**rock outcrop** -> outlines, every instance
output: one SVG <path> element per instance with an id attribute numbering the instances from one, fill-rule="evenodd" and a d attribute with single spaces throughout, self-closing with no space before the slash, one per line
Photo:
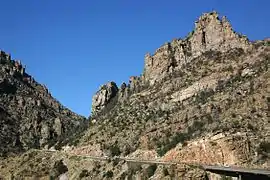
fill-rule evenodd
<path id="1" fill-rule="evenodd" d="M 167 43 L 161 47 L 152 55 L 146 54 L 145 58 L 145 62 L 144 75 L 143 74 L 144 81 L 149 81 L 151 85 L 165 77 L 165 76 L 174 71 L 181 69 L 182 65 L 189 62 L 203 53 L 209 51 L 216 51 L 225 52 L 231 49 L 236 48 L 241 48 L 246 49 L 250 47 L 250 43 L 246 37 L 238 34 L 234 32 L 229 22 L 226 17 L 219 18 L 218 12 L 204 13 L 195 24 L 195 28 L 193 32 L 191 32 L 187 38 L 183 39 L 174 39 L 171 43 Z"/>
<path id="2" fill-rule="evenodd" d="M 95 114 L 104 109 L 105 107 L 111 100 L 113 98 L 117 95 L 118 91 L 118 88 L 115 82 L 110 82 L 106 84 L 101 86 L 100 90 L 93 96 L 92 103 L 92 113 Z"/>
<path id="3" fill-rule="evenodd" d="M 131 76 L 128 85 L 126 83 L 122 83 L 122 84 L 119 89 L 115 82 L 110 82 L 101 86 L 100 88 L 93 97 L 92 100 L 92 116 L 95 116 L 106 109 L 108 110 L 112 108 L 117 102 L 121 102 L 120 103 L 125 101 L 133 94 L 140 91 L 142 88 L 142 81 L 141 77 L 135 76 Z"/>
<path id="4" fill-rule="evenodd" d="M 85 118 L 74 113 L 67 109 L 51 96 L 46 86 L 40 84 L 34 80 L 34 78 L 27 74 L 21 62 L 17 60 L 12 60 L 10 55 L 0 50 L 0 145 L 1 143 L 0 152 L 0 156 L 10 153 L 15 153 L 27 150 L 31 148 L 42 148 L 54 146 L 60 146 L 60 144 L 64 142 L 67 137 L 71 138 L 76 136 L 75 131 L 80 132 L 88 127 L 87 122 Z"/>
<path id="5" fill-rule="evenodd" d="M 185 65 L 189 63 L 194 59 L 204 53 L 213 51 L 218 52 L 226 52 L 232 49 L 239 48 L 243 49 L 244 51 L 251 48 L 252 46 L 247 37 L 240 35 L 234 31 L 231 25 L 224 15 L 221 19 L 216 11 L 208 13 L 204 13 L 195 23 L 195 29 L 184 39 L 175 39 L 171 42 L 167 43 L 161 47 L 157 49 L 152 56 L 149 52 L 145 56 L 145 63 L 143 75 L 141 77 L 135 76 L 130 77 L 129 83 L 128 85 L 124 84 L 119 92 L 118 101 L 121 102 L 125 101 L 129 96 L 140 91 L 144 86 L 148 85 L 152 86 L 156 83 L 160 82 L 174 73 L 179 71 Z M 116 96 L 117 90 L 112 95 L 109 91 L 114 86 L 107 84 L 100 89 L 93 98 L 92 103 L 92 108 L 93 114 L 97 114 L 100 110 L 104 109 L 110 100 L 115 96 Z"/>

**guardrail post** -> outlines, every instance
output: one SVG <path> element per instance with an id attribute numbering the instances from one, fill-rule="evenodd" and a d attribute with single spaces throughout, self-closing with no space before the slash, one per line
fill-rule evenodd
<path id="1" fill-rule="evenodd" d="M 240 173 L 238 176 L 238 180 L 242 180 L 242 175 Z"/>

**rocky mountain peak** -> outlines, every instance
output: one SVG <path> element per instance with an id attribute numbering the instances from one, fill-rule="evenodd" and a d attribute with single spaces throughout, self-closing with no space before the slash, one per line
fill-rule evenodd
<path id="1" fill-rule="evenodd" d="M 181 69 L 182 65 L 187 63 L 191 61 L 196 57 L 207 51 L 216 51 L 225 52 L 231 49 L 236 48 L 241 48 L 246 49 L 250 47 L 249 40 L 245 36 L 241 36 L 235 32 L 233 30 L 231 25 L 225 16 L 220 19 L 217 12 L 214 11 L 209 13 L 204 13 L 195 23 L 195 28 L 185 39 L 181 39 L 173 40 L 171 43 L 167 43 L 161 47 L 152 55 L 146 53 L 145 60 L 144 74 L 143 77 L 144 81 L 149 81 L 153 85 L 157 81 L 159 81 L 168 75 L 168 73 L 171 73 L 176 70 Z"/>
<path id="2" fill-rule="evenodd" d="M 207 51 L 214 51 L 225 52 L 235 48 L 241 48 L 244 50 L 252 46 L 246 36 L 241 36 L 234 31 L 230 23 L 224 15 L 221 19 L 217 11 L 210 12 L 202 14 L 196 22 L 194 30 L 184 39 L 175 39 L 171 42 L 166 43 L 155 51 L 155 52 L 152 56 L 149 52 L 145 56 L 145 63 L 143 75 L 140 77 L 133 76 L 131 77 L 128 85 L 121 86 L 120 91 L 115 83 L 111 82 L 101 87 L 99 91 L 94 95 L 92 105 L 92 112 L 95 114 L 105 108 L 110 101 L 117 95 L 120 102 L 126 99 L 132 94 L 137 92 L 144 86 L 148 84 L 153 85 L 160 82 L 174 72 L 179 71 L 182 67 Z"/>
<path id="3" fill-rule="evenodd" d="M 209 50 L 215 50 L 224 52 L 236 47 L 240 47 L 244 49 L 248 47 L 249 42 L 247 38 L 245 36 L 241 36 L 235 32 L 234 32 L 232 27 L 230 23 L 226 17 L 224 15 L 220 20 L 218 12 L 213 11 L 215 12 L 207 13 L 203 14 L 195 24 L 195 29 L 193 34 L 190 39 L 193 54 L 196 56 L 197 53 L 200 53 Z"/>
<path id="4" fill-rule="evenodd" d="M 0 141 L 2 145 L 0 148 L 0 156 L 12 153 L 18 153 L 33 148 L 45 148 L 53 146 L 57 146 L 59 147 L 70 137 L 75 137 L 74 131 L 80 132 L 88 126 L 87 123 L 86 118 L 82 117 L 71 111 L 59 103 L 56 99 L 52 97 L 46 86 L 35 81 L 33 77 L 26 73 L 25 68 L 20 60 L 12 59 L 10 54 L 0 51 Z"/>

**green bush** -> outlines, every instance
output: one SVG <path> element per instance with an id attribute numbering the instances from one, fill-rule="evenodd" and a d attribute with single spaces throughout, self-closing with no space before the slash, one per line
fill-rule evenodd
<path id="1" fill-rule="evenodd" d="M 270 153 L 270 142 L 269 142 L 263 141 L 265 142 L 260 143 L 259 148 L 259 152 L 261 153 L 265 152 L 266 153 Z"/>
<path id="2" fill-rule="evenodd" d="M 175 147 L 177 144 L 181 142 L 182 144 L 186 139 L 187 138 L 185 133 L 176 133 L 168 142 L 164 144 L 159 148 L 157 149 L 157 153 L 161 156 L 162 156 L 166 153 L 171 149 Z"/>
<path id="3" fill-rule="evenodd" d="M 79 178 L 82 178 L 90 176 L 90 173 L 86 170 L 82 170 L 79 176 Z"/>
<path id="4" fill-rule="evenodd" d="M 121 154 L 120 148 L 116 145 L 112 145 L 114 146 L 110 146 L 109 149 L 109 150 L 111 154 L 111 156 L 117 156 Z"/>
<path id="5" fill-rule="evenodd" d="M 207 98 L 213 95 L 214 93 L 213 89 L 207 89 L 205 90 L 204 90 L 200 92 L 199 93 L 195 98 L 195 103 L 197 103 L 200 104 L 198 103 L 205 104 L 207 102 Z"/>
<path id="6" fill-rule="evenodd" d="M 164 176 L 168 176 L 169 174 L 169 173 L 167 168 L 163 168 L 163 174 Z"/>
<path id="7" fill-rule="evenodd" d="M 147 171 L 148 178 L 149 177 L 153 176 L 157 168 L 157 165 L 155 164 L 151 165 L 150 166 L 148 169 L 148 173 Z"/>
<path id="8" fill-rule="evenodd" d="M 112 178 L 113 176 L 113 172 L 111 171 L 107 171 L 103 176 L 103 177 Z"/>

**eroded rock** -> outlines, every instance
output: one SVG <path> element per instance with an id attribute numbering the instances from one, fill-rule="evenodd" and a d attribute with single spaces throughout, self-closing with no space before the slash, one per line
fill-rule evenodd
<path id="1" fill-rule="evenodd" d="M 148 53 L 146 54 L 145 59 L 144 76 L 143 74 L 144 81 L 149 81 L 153 85 L 157 81 L 161 80 L 176 69 L 181 69 L 182 65 L 187 63 L 196 57 L 207 51 L 216 51 L 225 52 L 231 49 L 235 48 L 239 48 L 246 49 L 251 47 L 248 39 L 244 36 L 242 36 L 233 31 L 232 27 L 226 17 L 222 17 L 220 20 L 218 13 L 214 11 L 214 12 L 207 13 L 203 14 L 195 24 L 195 28 L 193 32 L 185 39 L 174 39 L 171 43 L 167 43 L 161 47 L 152 55 Z"/>
<path id="2" fill-rule="evenodd" d="M 26 73 L 25 68 L 19 60 L 12 60 L 10 55 L 0 50 L 0 107 L 4 107 L 4 111 L 0 116 L 0 127 L 0 142 L 5 142 L 8 144 L 3 144 L 3 148 L 0 148 L 0 155 L 4 154 L 24 151 L 33 148 L 51 147 L 57 143 L 60 145 L 64 141 L 66 137 L 72 137 L 73 131 L 87 129 L 87 123 L 85 118 L 76 114 L 65 108 L 54 98 L 51 95 L 46 87 L 36 82 L 31 76 Z"/>
<path id="3" fill-rule="evenodd" d="M 116 96 L 118 92 L 118 88 L 115 82 L 110 82 L 106 84 L 102 86 L 101 86 L 100 90 L 93 96 L 92 103 L 92 112 L 93 114 L 97 113 L 103 109 L 104 109 L 106 105 L 110 102 L 110 100 Z"/>

